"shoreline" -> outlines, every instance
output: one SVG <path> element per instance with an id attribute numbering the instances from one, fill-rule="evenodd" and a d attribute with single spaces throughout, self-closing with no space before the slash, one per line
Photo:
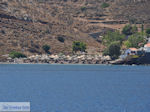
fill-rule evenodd
<path id="1" fill-rule="evenodd" d="M 83 66 L 88 66 L 92 65 L 97 66 L 150 66 L 150 64 L 146 65 L 148 64 L 143 64 L 139 65 L 133 64 L 129 65 L 131 64 L 55 64 L 41 63 L 6 63 L 0 62 L 0 65 L 59 65 L 57 66 L 61 65 L 59 66 L 63 65 L 68 66 L 70 65 L 75 66 L 85 65 Z"/>
<path id="2" fill-rule="evenodd" d="M 28 65 L 32 64 L 30 65 L 34 64 L 38 64 L 36 65 L 40 64 L 44 64 L 43 65 L 45 64 L 50 65 L 114 65 L 108 62 L 106 63 L 97 63 L 99 64 L 91 63 L 85 63 L 87 64 L 81 63 L 16 63 L 4 62 L 0 62 L 0 64 L 13 64 L 11 65 L 16 64 L 30 64 Z"/>
<path id="3" fill-rule="evenodd" d="M 29 57 L 25 58 L 17 58 L 11 59 L 13 58 L 8 57 L 4 60 L 1 61 L 0 64 L 111 64 L 108 62 L 112 60 L 110 58 L 109 56 L 95 55 L 83 54 L 68 56 L 70 55 L 50 55 L 44 54 L 42 55 L 33 55 Z"/>
<path id="4" fill-rule="evenodd" d="M 132 63 L 134 64 L 130 63 L 131 64 L 125 63 L 125 61 L 121 59 L 111 60 L 112 59 L 108 56 L 97 55 L 81 54 L 69 56 L 70 55 L 50 55 L 44 54 L 42 55 L 33 55 L 29 57 L 25 58 L 15 58 L 13 59 L 9 57 L 5 58 L 5 60 L 1 60 L 0 63 L 1 64 L 41 64 L 58 65 L 145 65 L 149 66 L 150 64 L 140 64 Z"/>
<path id="5" fill-rule="evenodd" d="M 41 63 L 6 63 L 0 62 L 0 65 L 86 65 L 84 66 L 88 65 L 86 66 L 91 65 L 98 65 L 96 66 L 101 65 L 110 65 L 110 66 L 114 64 L 55 64 Z"/>

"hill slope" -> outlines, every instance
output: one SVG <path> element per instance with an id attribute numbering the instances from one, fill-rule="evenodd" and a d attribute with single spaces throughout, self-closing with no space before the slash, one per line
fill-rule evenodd
<path id="1" fill-rule="evenodd" d="M 105 31 L 116 29 L 120 30 L 123 26 L 129 22 L 138 23 L 138 24 L 144 22 L 148 26 L 150 22 L 150 9 L 149 5 L 150 1 L 146 0 L 11 0 L 1 0 L 0 3 L 0 54 L 6 54 L 13 50 L 22 51 L 29 55 L 39 53 L 43 53 L 42 47 L 45 43 L 51 46 L 51 53 L 61 53 L 70 54 L 72 51 L 72 42 L 78 40 L 87 43 L 88 47 L 87 52 L 92 53 L 101 52 L 104 48 L 99 40 L 99 35 L 102 35 Z M 101 8 L 104 1 L 108 3 L 110 6 L 106 8 Z M 64 43 L 60 42 L 57 38 L 61 36 L 65 39 Z"/>

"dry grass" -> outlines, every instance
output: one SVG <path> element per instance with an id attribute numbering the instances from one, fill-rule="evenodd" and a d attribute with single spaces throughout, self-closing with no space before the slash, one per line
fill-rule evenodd
<path id="1" fill-rule="evenodd" d="M 128 2 L 128 0 L 121 0 L 117 2 L 113 0 L 109 0 L 110 7 L 105 9 L 100 7 L 104 0 L 69 0 L 66 2 L 62 0 L 46 0 L 43 2 L 39 2 L 44 0 L 2 0 L 0 3 L 0 54 L 6 54 L 13 50 L 23 51 L 29 55 L 39 53 L 43 53 L 41 47 L 45 44 L 51 45 L 51 53 L 63 53 L 68 54 L 72 53 L 72 42 L 78 40 L 87 43 L 88 47 L 88 52 L 90 53 L 101 52 L 104 47 L 98 42 L 94 39 L 89 36 L 89 34 L 97 32 L 101 32 L 103 33 L 104 29 L 115 29 L 120 30 L 129 20 L 136 18 L 138 23 L 144 20 L 148 25 L 149 21 L 149 16 L 150 8 L 148 7 L 149 1 L 145 2 Z M 65 43 L 62 43 L 57 40 L 57 37 L 61 35 L 65 38 Z M 81 10 L 83 6 L 86 10 Z"/>

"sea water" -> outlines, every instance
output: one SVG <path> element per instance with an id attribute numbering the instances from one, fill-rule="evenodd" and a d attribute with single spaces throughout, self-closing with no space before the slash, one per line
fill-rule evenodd
<path id="1" fill-rule="evenodd" d="M 150 66 L 118 66 L 96 65 L 47 65 L 41 64 L 21 65 L 17 64 L 12 65 L 2 64 L 0 67 L 0 102 L 30 102 L 31 108 L 31 112 L 150 112 Z"/>

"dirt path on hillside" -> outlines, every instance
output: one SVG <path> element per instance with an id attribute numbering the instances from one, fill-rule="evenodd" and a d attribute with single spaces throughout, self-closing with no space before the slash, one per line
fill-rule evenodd
<path id="1" fill-rule="evenodd" d="M 106 18 L 102 18 L 105 20 L 101 20 L 89 19 L 78 17 L 74 19 L 76 19 L 76 20 L 84 22 L 87 22 L 89 26 L 92 25 L 99 26 L 100 27 L 109 28 L 113 29 L 120 30 L 126 25 L 128 21 L 116 20 L 111 20 Z M 126 22 L 121 24 L 120 25 L 119 23 L 120 22 Z M 118 23 L 119 24 L 117 24 L 114 23 Z"/>

